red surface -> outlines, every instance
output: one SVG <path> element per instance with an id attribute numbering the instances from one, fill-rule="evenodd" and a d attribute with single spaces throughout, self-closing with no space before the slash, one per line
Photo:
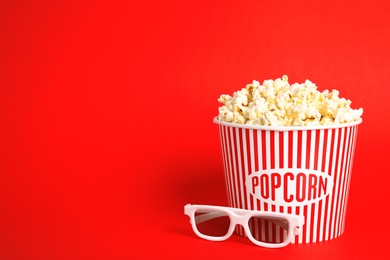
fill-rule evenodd
<path id="1" fill-rule="evenodd" d="M 390 55 L 390 21 L 386 1 L 295 1 L 290 3 L 279 1 L 203 1 L 139 1 L 135 4 L 130 1 L 20 1 L 0 0 L 0 259 L 159 259 L 169 256 L 176 258 L 249 259 L 254 256 L 298 259 L 343 259 L 380 258 L 388 253 L 386 238 L 389 232 L 387 205 L 389 178 L 387 162 L 389 145 L 388 130 Z M 224 242 L 211 242 L 196 238 L 182 209 L 186 203 L 227 205 L 217 127 L 211 121 L 217 113 L 219 95 L 237 90 L 254 80 L 274 79 L 287 73 L 290 83 L 311 79 L 321 90 L 337 88 L 342 96 L 353 100 L 352 107 L 364 107 L 363 123 L 359 128 L 345 232 L 342 236 L 332 241 L 303 245 L 291 245 L 278 251 L 254 246 L 247 239 L 235 236 Z"/>

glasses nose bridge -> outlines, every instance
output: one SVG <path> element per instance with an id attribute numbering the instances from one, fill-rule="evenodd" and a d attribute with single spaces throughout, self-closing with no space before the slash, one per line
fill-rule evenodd
<path id="1" fill-rule="evenodd" d="M 246 222 L 248 217 L 244 214 L 243 215 L 239 214 L 232 213 L 231 215 L 233 216 L 232 222 L 233 221 L 235 226 L 238 225 L 242 225 L 240 226 L 245 227 Z"/>

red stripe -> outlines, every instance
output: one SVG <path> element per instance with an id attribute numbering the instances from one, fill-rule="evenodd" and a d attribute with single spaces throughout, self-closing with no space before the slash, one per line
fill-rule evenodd
<path id="1" fill-rule="evenodd" d="M 308 223 L 304 222 L 307 224 L 303 225 L 302 238 L 303 244 L 306 240 L 307 228 L 311 228 L 309 227 L 310 223 Z M 307 208 L 308 206 L 306 205 L 304 206 L 303 207 L 303 215 L 306 216 L 307 216 Z M 307 220 L 307 217 L 306 218 Z"/>
<path id="2" fill-rule="evenodd" d="M 318 167 L 319 161 L 320 159 L 323 160 L 319 157 L 320 141 L 321 130 L 316 130 L 315 133 L 316 133 L 315 138 L 315 142 L 316 146 L 315 146 L 316 148 L 314 152 L 315 153 L 314 156 L 315 159 L 314 164 L 314 168 L 315 170 L 319 170 Z"/>
<path id="3" fill-rule="evenodd" d="M 250 142 L 250 136 L 249 131 L 250 130 L 246 129 L 244 130 L 246 134 L 247 156 L 248 171 L 248 175 L 250 175 L 253 171 L 253 169 L 251 167 L 251 159 Z"/>
<path id="4" fill-rule="evenodd" d="M 349 183 L 349 177 L 351 173 L 351 167 L 352 165 L 350 163 L 352 154 L 353 134 L 353 127 L 349 127 L 349 134 L 346 145 L 346 155 L 345 170 L 345 174 L 343 182 L 341 194 L 340 201 L 339 217 L 337 225 L 338 225 L 338 234 L 341 235 L 342 231 L 342 220 L 344 216 L 345 209 L 347 201 L 345 199 L 345 194 L 347 187 Z"/>
<path id="5" fill-rule="evenodd" d="M 252 173 L 251 166 L 251 162 L 250 164 L 251 159 L 250 144 L 249 130 L 247 129 L 243 129 L 243 134 L 245 131 L 245 138 L 243 135 L 243 139 L 244 139 L 247 147 L 242 149 L 246 149 L 246 153 L 247 159 L 245 163 L 246 163 L 247 169 L 247 175 L 249 175 Z M 254 201 L 255 199 L 251 193 L 250 198 L 250 209 L 254 210 Z"/>
<path id="6" fill-rule="evenodd" d="M 242 202 L 243 208 L 245 209 L 249 208 L 247 206 L 248 200 L 247 196 L 248 190 L 247 192 L 245 182 L 246 178 L 245 167 L 245 162 L 243 146 L 244 146 L 243 139 L 242 134 L 243 136 L 243 131 L 240 127 L 238 132 L 239 134 L 239 142 L 240 146 L 239 149 L 241 161 L 241 177 L 243 181 L 243 189 L 244 199 Z"/>
<path id="7" fill-rule="evenodd" d="M 356 143 L 357 131 L 358 130 L 357 126 L 354 126 L 353 129 L 352 141 L 352 148 L 351 153 L 352 151 L 350 162 L 350 173 L 348 177 L 348 180 L 346 188 L 347 189 L 346 191 L 345 206 L 343 214 L 342 227 L 342 232 L 344 231 L 345 225 L 345 220 L 347 205 L 348 200 L 349 196 L 350 179 L 351 179 L 352 168 L 354 156 L 354 152 Z"/>
<path id="8" fill-rule="evenodd" d="M 298 145 L 297 150 L 297 168 L 302 168 L 302 131 L 298 131 L 297 140 L 294 141 L 296 141 Z"/>
<path id="9" fill-rule="evenodd" d="M 345 177 L 347 174 L 348 153 L 349 149 L 349 143 L 348 128 L 345 129 L 345 130 L 343 154 L 342 155 L 342 164 L 340 170 L 340 181 L 339 190 L 337 194 L 338 198 L 336 208 L 336 216 L 335 224 L 334 229 L 335 227 L 335 235 L 337 236 L 339 235 L 340 227 L 339 222 L 340 224 L 340 212 L 342 208 L 343 201 L 343 194 L 345 182 Z"/>
<path id="10" fill-rule="evenodd" d="M 320 200 L 318 204 L 317 211 L 318 215 L 317 226 L 313 228 L 316 228 L 317 229 L 316 240 L 316 241 L 320 241 L 320 230 L 322 229 L 321 222 L 321 218 L 323 218 L 323 217 L 322 213 L 323 215 L 322 208 L 323 200 Z"/>
<path id="11" fill-rule="evenodd" d="M 340 170 L 340 172 L 338 172 L 338 179 L 337 181 L 338 185 L 337 190 L 335 195 L 336 198 L 334 207 L 335 211 L 333 231 L 334 236 L 337 236 L 336 231 L 337 233 L 337 219 L 340 202 L 339 200 L 341 192 L 343 173 L 344 175 L 343 168 L 344 170 L 345 160 L 344 160 L 346 149 L 345 149 L 347 134 L 344 128 L 344 136 L 340 136 L 340 144 L 341 148 L 339 160 L 340 160 L 339 164 L 340 164 L 339 168 L 335 168 Z"/>
<path id="12" fill-rule="evenodd" d="M 256 155 L 256 171 L 261 171 L 264 166 L 260 166 L 263 164 L 263 148 L 264 146 L 263 141 L 264 141 L 261 134 L 264 131 L 258 130 L 253 134 L 256 136 L 256 142 L 254 143 L 256 152 L 255 157 Z M 261 205 L 261 201 L 258 199 L 256 199 L 256 205 L 258 210 L 263 210 Z"/>
<path id="13" fill-rule="evenodd" d="M 222 140 L 223 146 L 222 144 L 223 153 L 223 157 L 225 173 L 225 180 L 228 198 L 229 205 L 231 205 L 231 200 L 230 181 L 228 163 L 227 146 L 228 148 L 226 137 L 227 139 L 226 135 L 227 127 L 221 126 L 221 132 Z"/>
<path id="14" fill-rule="evenodd" d="M 295 213 L 296 215 L 300 215 L 300 207 L 295 207 Z M 302 230 L 301 233 L 302 231 L 302 235 L 305 230 L 306 225 L 307 224 L 303 225 L 301 229 Z M 299 241 L 298 236 L 295 237 L 295 242 L 298 243 Z"/>
<path id="15" fill-rule="evenodd" d="M 327 160 L 326 153 L 328 148 L 327 147 L 328 138 L 328 134 L 330 130 L 324 130 L 324 134 L 323 147 L 323 155 L 322 160 L 323 158 L 321 170 L 323 172 L 325 172 L 326 164 L 326 158 Z"/>
<path id="16" fill-rule="evenodd" d="M 231 148 L 232 148 L 233 164 L 233 172 L 232 170 L 233 178 L 233 183 L 234 191 L 236 192 L 235 197 L 235 205 L 238 209 L 239 208 L 241 207 L 240 190 L 240 182 L 238 172 L 239 171 L 238 166 L 238 151 L 239 147 L 237 147 L 236 129 L 232 128 L 230 133 L 233 140 Z"/>
<path id="17" fill-rule="evenodd" d="M 250 210 L 254 210 L 255 209 L 254 205 L 255 205 L 257 198 L 256 200 L 252 194 L 250 196 Z"/>
<path id="18" fill-rule="evenodd" d="M 254 171 L 259 171 L 260 169 L 259 170 L 258 153 L 259 152 L 258 141 L 257 132 L 261 130 L 254 130 L 253 132 L 253 136 L 254 152 L 254 161 L 255 167 Z"/>
<path id="19" fill-rule="evenodd" d="M 275 131 L 268 131 L 270 136 L 270 161 L 271 163 L 270 168 L 273 169 L 275 168 L 275 138 L 274 134 L 275 136 Z"/>
<path id="20" fill-rule="evenodd" d="M 306 169 L 310 169 L 310 165 L 311 161 L 310 160 L 310 156 L 312 151 L 311 150 L 311 143 L 312 139 L 311 135 L 311 131 L 305 131 L 307 135 L 306 136 L 306 163 L 305 167 Z"/>
<path id="21" fill-rule="evenodd" d="M 328 160 L 328 164 L 324 161 L 323 165 L 324 165 L 323 171 L 329 175 L 330 176 L 332 175 L 331 170 L 333 151 L 334 131 L 331 129 L 327 129 L 325 132 L 325 136 L 324 136 L 326 140 L 324 147 L 325 160 L 326 160 Z M 328 210 L 329 206 L 329 195 L 327 195 L 325 200 L 324 211 L 322 215 L 323 219 L 323 227 L 322 225 L 321 229 L 323 232 L 321 240 L 323 240 L 321 241 L 327 240 L 326 234 L 326 230 L 327 222 L 329 218 L 329 213 L 330 211 Z M 329 146 L 328 144 L 329 141 Z M 329 150 L 329 155 L 328 153 Z M 326 171 L 327 168 L 327 173 Z"/>
<path id="22" fill-rule="evenodd" d="M 323 241 L 327 240 L 326 235 L 326 229 L 327 221 L 329 217 L 328 207 L 329 205 L 329 196 L 327 196 L 325 200 L 325 204 L 323 216 L 324 220 L 322 228 L 323 232 L 322 237 L 322 241 Z"/>
<path id="23" fill-rule="evenodd" d="M 281 130 L 279 133 L 278 131 L 279 137 L 279 155 L 278 153 L 279 157 L 279 168 L 283 168 L 285 167 L 284 164 L 284 140 L 285 142 L 284 138 L 284 134 Z"/>
<path id="24" fill-rule="evenodd" d="M 228 127 L 228 139 L 229 155 L 230 160 L 229 161 L 230 167 L 229 165 L 230 181 L 230 188 L 232 196 L 232 200 L 231 205 L 232 207 L 236 207 L 236 193 L 234 183 L 234 169 L 233 160 L 234 152 L 233 148 L 231 132 L 233 129 L 232 127 Z"/>
<path id="25" fill-rule="evenodd" d="M 234 206 L 234 201 L 233 196 L 234 198 L 234 192 L 232 188 L 232 175 L 231 164 L 232 160 L 231 155 L 231 150 L 229 130 L 229 127 L 226 127 L 225 132 L 225 139 L 227 159 L 228 171 L 228 180 L 230 195 L 230 206 Z"/>
<path id="26" fill-rule="evenodd" d="M 267 163 L 266 162 L 266 143 L 265 145 L 266 140 L 265 131 L 261 131 L 261 136 L 260 134 L 262 142 L 261 153 L 262 156 L 261 157 L 262 161 L 263 169 L 267 169 L 268 167 Z"/>
<path id="27" fill-rule="evenodd" d="M 261 205 L 261 201 L 260 200 L 256 200 L 257 209 L 260 210 L 262 210 Z"/>
<path id="28" fill-rule="evenodd" d="M 341 138 L 341 131 L 339 131 L 337 140 L 336 141 L 337 145 L 335 153 L 335 159 L 334 178 L 334 184 L 332 193 L 333 195 L 331 203 L 330 217 L 329 234 L 329 239 L 333 239 L 333 233 L 332 235 L 333 227 L 332 225 L 333 221 L 333 216 L 334 208 L 336 197 L 337 188 L 339 175 L 337 171 L 339 163 L 340 146 Z"/>
<path id="29" fill-rule="evenodd" d="M 309 207 L 311 207 L 311 219 L 310 228 L 311 226 L 310 235 L 310 242 L 313 242 L 314 240 L 314 229 L 316 229 L 318 228 L 318 224 L 317 226 L 314 226 L 315 217 L 315 213 L 319 206 L 318 205 L 320 204 L 316 203 L 314 203 L 310 206 L 309 204 Z M 318 233 L 318 230 L 315 231 Z"/>
<path id="30" fill-rule="evenodd" d="M 293 159 L 293 131 L 289 131 L 288 134 L 288 168 L 292 168 L 293 162 L 292 163 Z"/>
<path id="31" fill-rule="evenodd" d="M 234 163 L 236 160 L 235 152 L 234 135 L 234 131 L 233 127 L 230 127 L 229 130 L 229 135 L 231 158 L 231 175 L 232 173 L 231 183 L 233 194 L 233 199 L 234 207 L 238 207 L 237 195 L 238 195 L 236 191 L 236 184 L 235 167 Z"/>

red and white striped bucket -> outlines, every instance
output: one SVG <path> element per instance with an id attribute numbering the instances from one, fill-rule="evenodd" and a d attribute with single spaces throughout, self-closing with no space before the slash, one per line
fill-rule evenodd
<path id="1" fill-rule="evenodd" d="M 309 243 L 325 241 L 336 238 L 344 232 L 346 211 L 357 132 L 357 127 L 362 121 L 361 119 L 355 122 L 340 125 L 296 127 L 267 127 L 245 125 L 223 122 L 215 118 L 214 122 L 218 125 L 229 205 L 231 207 L 255 210 L 292 213 L 305 216 L 305 224 L 300 235 L 297 235 L 292 243 Z M 235 231 L 241 235 L 245 235 L 243 229 L 239 227 Z"/>

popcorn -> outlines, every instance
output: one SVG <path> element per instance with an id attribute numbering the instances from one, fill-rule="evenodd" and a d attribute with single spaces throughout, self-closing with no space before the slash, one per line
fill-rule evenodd
<path id="1" fill-rule="evenodd" d="M 339 97 L 339 91 L 335 90 L 321 92 L 317 90 L 317 86 L 308 79 L 303 84 L 296 83 L 289 85 L 288 78 L 285 74 L 283 77 L 273 80 L 265 80 L 262 85 L 255 80 L 244 88 L 238 91 L 234 92 L 232 96 L 225 94 L 221 95 L 218 100 L 223 106 L 219 107 L 219 111 L 218 120 L 232 123 L 253 125 L 272 126 L 314 126 L 338 124 L 352 122 L 360 119 L 363 113 L 363 108 L 353 109 L 350 107 L 351 101 Z"/>

